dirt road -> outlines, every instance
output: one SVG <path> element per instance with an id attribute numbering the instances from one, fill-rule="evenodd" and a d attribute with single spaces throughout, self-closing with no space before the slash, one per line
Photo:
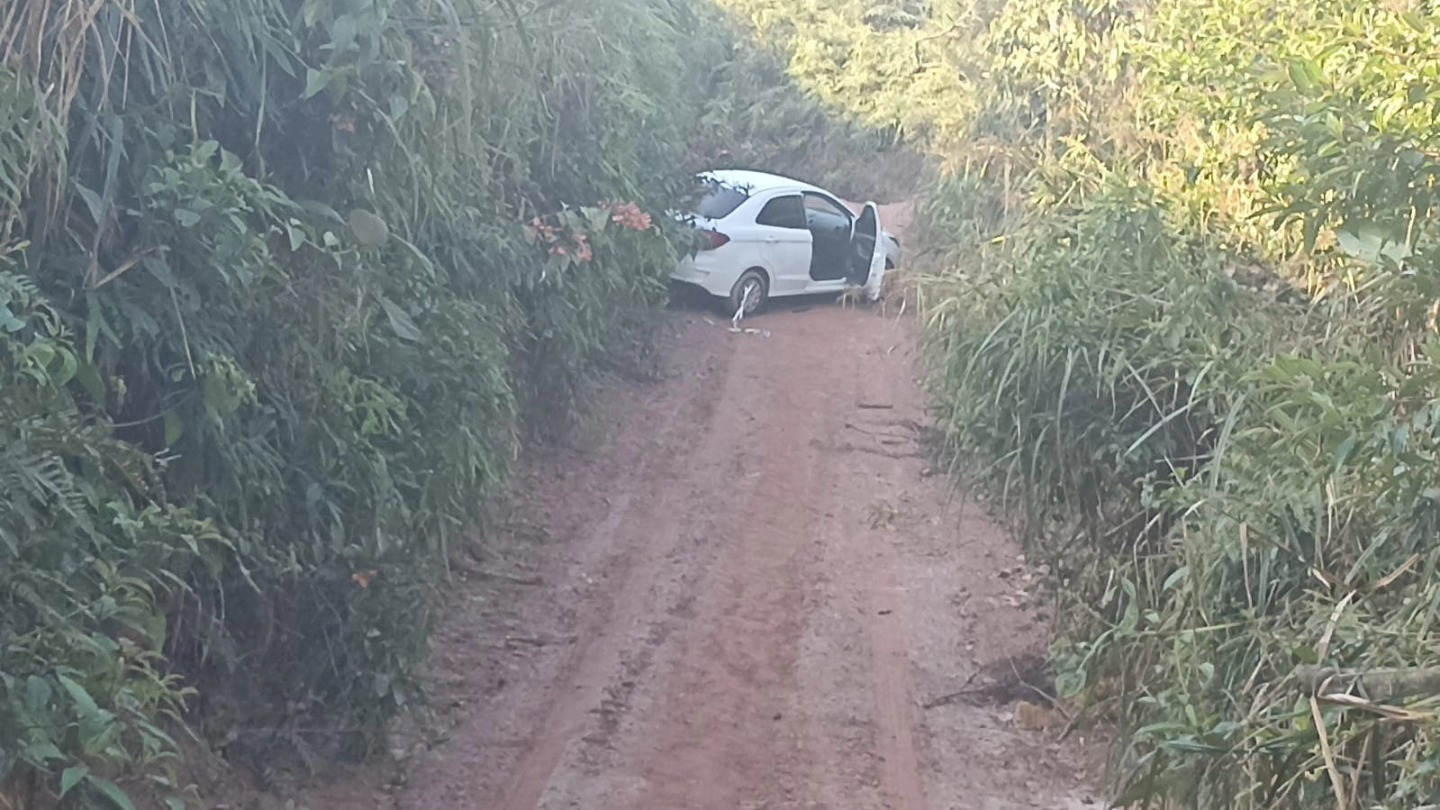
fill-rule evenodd
<path id="1" fill-rule="evenodd" d="M 664 380 L 620 384 L 609 393 L 580 445 L 527 457 L 483 558 L 461 571 L 427 669 L 434 715 L 392 736 L 390 757 L 341 775 L 295 803 L 310 810 L 561 810 L 983 810 L 1099 807 L 1085 777 L 1083 733 L 1059 744 L 1053 716 L 1021 702 L 1043 703 L 1036 663 L 1047 639 L 1042 616 L 1024 594 L 1029 577 L 1015 546 L 979 507 L 955 496 L 945 476 L 931 469 L 913 320 L 819 302 L 776 308 L 743 324 L 757 331 L 733 333 L 723 319 L 697 311 L 675 312 Z M 909 210 L 889 206 L 882 214 L 889 227 L 903 231 Z"/>
<path id="2" fill-rule="evenodd" d="M 808 810 L 1062 808 L 1099 806 L 1081 776 L 1079 732 L 1056 744 L 1057 731 L 1027 730 L 1014 719 L 1018 699 L 1043 702 L 1016 679 L 1045 644 L 1044 624 L 1022 594 L 1026 575 L 1013 544 L 974 504 L 965 504 L 929 466 L 910 322 L 824 302 L 775 310 L 746 323 L 765 332 L 738 335 L 702 312 L 677 312 L 667 380 L 623 385 L 609 397 L 586 445 L 531 458 L 519 473 L 498 549 L 463 576 L 437 638 L 428 676 L 439 715 L 428 730 L 396 733 L 391 759 L 353 772 L 297 803 L 315 810 L 381 807 L 402 810 L 578 808 L 585 810 Z"/>

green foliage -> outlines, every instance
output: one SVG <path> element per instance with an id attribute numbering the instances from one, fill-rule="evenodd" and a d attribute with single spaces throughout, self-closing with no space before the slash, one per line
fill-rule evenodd
<path id="1" fill-rule="evenodd" d="M 367 753 L 385 720 L 417 697 L 411 670 L 424 649 L 431 591 L 456 543 L 470 542 L 479 504 L 498 491 L 522 434 L 561 429 L 635 330 L 662 304 L 679 237 L 668 218 L 648 218 L 679 201 L 701 131 L 719 143 L 743 129 L 767 138 L 748 108 L 706 95 L 718 64 L 737 63 L 725 80 L 753 87 L 752 62 L 717 14 L 674 0 L 608 0 L 584 4 L 347 0 L 74 2 L 41 0 L 0 16 L 0 528 L 0 805 L 16 792 L 103 806 L 130 806 L 125 792 L 182 802 L 173 735 L 193 726 L 229 753 L 309 760 L 333 750 Z"/>
<path id="2" fill-rule="evenodd" d="M 1120 787 L 1126 801 L 1206 807 L 1419 806 L 1438 802 L 1435 695 L 1312 699 L 1290 676 L 1296 663 L 1369 669 L 1435 665 L 1440 352 L 1440 205 L 1440 28 L 1431 2 L 1004 0 L 806 3 L 789 0 L 723 0 L 758 46 L 740 44 L 720 11 L 675 0 L 607 0 L 586 4 L 349 0 L 41 2 L 0 17 L 0 660 L 0 789 L 120 808 L 141 773 L 158 796 L 181 802 L 172 737 L 186 719 L 234 753 L 287 751 L 308 762 L 327 741 L 364 754 L 387 717 L 413 700 L 432 584 L 527 433 L 564 428 L 604 366 L 653 311 L 681 241 L 669 222 L 641 217 L 677 205 L 688 170 L 727 162 L 799 174 L 857 197 L 904 195 L 925 164 L 906 148 L 924 143 L 943 168 L 921 207 L 920 236 L 938 258 L 923 292 L 941 423 L 956 457 L 979 458 L 1034 554 L 1050 562 L 1067 619 L 1053 655 L 1061 691 L 1129 729 Z"/>
<path id="3" fill-rule="evenodd" d="M 994 16 L 983 48 L 998 72 L 980 91 L 987 107 L 963 169 L 942 184 L 922 209 L 925 230 L 962 270 L 944 271 L 928 290 L 939 398 L 953 446 L 985 458 L 1035 553 L 1055 566 L 1071 618 L 1053 654 L 1061 690 L 1122 718 L 1132 733 L 1120 777 L 1122 802 L 1203 807 L 1413 807 L 1436 802 L 1434 695 L 1315 702 L 1291 676 L 1295 665 L 1313 663 L 1361 670 L 1434 666 L 1435 427 L 1436 171 L 1437 29 L 1420 10 L 1302 2 L 1158 3 L 1128 17 L 1099 18 L 1100 6 L 1057 4 L 1033 36 L 1034 3 L 1011 2 Z"/>
<path id="4" fill-rule="evenodd" d="M 935 133 L 943 114 L 955 120 L 963 111 L 935 109 L 933 105 L 954 99 L 957 77 L 944 71 L 922 71 L 910 46 L 919 9 L 850 2 L 820 6 L 779 0 L 719 0 L 718 4 L 743 23 L 759 46 L 732 53 L 709 88 L 705 123 L 736 129 L 724 139 L 739 164 L 807 178 L 855 199 L 899 200 L 912 195 L 928 164 L 919 147 Z"/>
<path id="5" fill-rule="evenodd" d="M 1042 534 L 1069 494 L 1078 495 L 1084 518 L 1097 530 L 1114 504 L 1104 502 L 1158 471 L 1170 475 L 1197 466 L 1225 403 L 1197 397 L 1215 376 L 1249 367 L 1257 340 L 1276 339 L 1273 323 L 1282 304 L 1264 291 L 1241 285 L 1227 273 L 1229 257 L 1215 246 L 1180 237 L 1153 192 L 1108 174 L 1092 192 L 1050 209 L 1044 219 L 1023 218 L 1005 231 L 1004 245 L 974 264 L 958 284 L 979 295 L 983 310 L 957 297 L 942 297 L 929 308 L 930 328 L 945 364 L 937 377 L 938 392 L 947 409 L 943 420 L 955 439 L 990 456 L 1022 513 L 1039 521 L 1029 528 Z M 1102 550 L 1118 552 L 1131 538 L 1121 536 Z M 1012 278 L 1007 271 L 1015 263 L 1027 270 Z"/>
<path id="6" fill-rule="evenodd" d="M 107 427 L 83 418 L 68 390 L 83 362 L 59 313 L 44 303 L 31 281 L 10 270 L 0 270 L 0 414 L 0 480 L 7 497 L 0 505 L 0 689 L 0 724 L 8 731 L 0 744 L 0 773 L 10 774 L 20 767 L 47 774 L 66 768 L 59 792 L 91 795 L 101 800 L 120 794 L 104 775 L 137 765 L 153 770 L 157 784 L 173 784 L 168 770 L 174 744 L 164 729 L 188 694 L 164 665 L 168 613 L 195 594 L 190 583 L 215 577 L 233 558 L 233 547 L 210 521 L 201 520 L 185 509 L 158 505 L 159 485 L 151 457 L 109 435 Z"/>
<path id="7" fill-rule="evenodd" d="M 1092 712 L 1107 712 L 1129 731 L 1116 787 L 1123 803 L 1210 808 L 1430 806 L 1440 801 L 1435 694 L 1311 697 L 1292 670 L 1313 663 L 1362 671 L 1436 666 L 1436 447 L 1437 321 L 1440 35 L 1434 3 L 1294 0 L 1123 3 L 1100 0 L 938 0 L 923 6 L 842 4 L 824 11 L 781 0 L 731 0 L 763 28 L 793 43 L 792 74 L 842 109 L 923 135 L 946 168 L 920 206 L 920 239 L 940 256 L 923 291 L 940 420 L 957 458 L 982 460 L 967 472 L 994 484 L 1034 556 L 1050 564 L 1064 622 L 1053 656 L 1060 689 Z M 947 82 L 902 79 L 902 54 L 921 72 L 942 70 Z"/>

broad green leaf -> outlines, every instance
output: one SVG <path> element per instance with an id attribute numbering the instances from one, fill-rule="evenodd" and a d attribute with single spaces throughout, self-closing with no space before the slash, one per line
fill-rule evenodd
<path id="1" fill-rule="evenodd" d="M 88 691 L 80 684 L 64 674 L 57 674 L 57 679 L 73 701 L 81 711 L 82 715 L 94 716 L 100 714 L 100 708 Z"/>
<path id="2" fill-rule="evenodd" d="M 26 327 L 26 322 L 16 317 L 14 313 L 10 310 L 8 306 L 0 305 L 0 330 L 12 334 Z"/>
<path id="3" fill-rule="evenodd" d="M 92 775 L 88 779 L 89 783 L 102 798 L 117 810 L 135 810 L 134 804 L 124 791 L 111 781 Z"/>
<path id="4" fill-rule="evenodd" d="M 38 675 L 31 675 L 26 680 L 26 704 L 28 709 L 33 712 L 43 712 L 49 708 L 53 695 L 53 691 L 48 681 Z"/>
<path id="5" fill-rule="evenodd" d="M 26 761 L 34 763 L 43 767 L 49 764 L 67 759 L 66 755 L 52 742 L 47 740 L 25 743 L 22 749 L 22 756 Z"/>
<path id="6" fill-rule="evenodd" d="M 1074 697 L 1084 689 L 1087 683 L 1087 677 L 1084 669 L 1077 669 L 1057 673 L 1055 680 L 1055 686 L 1058 696 L 1065 698 Z"/>
<path id="7" fill-rule="evenodd" d="M 47 369 L 54 357 L 57 350 L 53 344 L 45 343 L 35 343 L 29 347 L 28 358 L 42 369 Z"/>
<path id="8" fill-rule="evenodd" d="M 1391 237 L 1389 230 L 1382 226 L 1366 224 L 1355 228 L 1337 231 L 1337 241 L 1342 251 L 1355 258 L 1372 265 L 1397 267 L 1412 255 L 1412 251 L 1404 242 Z M 1389 259 L 1390 263 L 1383 262 L 1382 259 Z"/>
<path id="9" fill-rule="evenodd" d="M 412 341 L 420 341 L 423 335 L 418 327 L 407 313 L 396 304 L 384 296 L 380 296 L 379 300 L 385 310 L 391 326 L 396 335 L 405 340 Z"/>
<path id="10" fill-rule="evenodd" d="M 359 243 L 366 247 L 382 247 L 389 239 L 389 228 L 385 221 L 373 213 L 362 209 L 353 209 L 350 214 L 348 220 L 349 227 Z"/>
<path id="11" fill-rule="evenodd" d="M 91 362 L 81 362 L 77 365 L 75 380 L 90 398 L 97 403 L 104 403 L 107 392 L 106 385 L 98 370 Z"/>
<path id="12" fill-rule="evenodd" d="M 101 221 L 104 214 L 105 207 L 102 198 L 95 191 L 75 182 L 75 189 L 85 203 L 94 223 L 98 225 Z"/>
<path id="13" fill-rule="evenodd" d="M 63 347 L 57 351 L 57 355 L 60 360 L 60 368 L 50 369 L 51 384 L 59 388 L 66 386 L 75 376 L 78 370 L 78 359 L 73 351 L 67 347 Z"/>
<path id="14" fill-rule="evenodd" d="M 331 22 L 330 27 L 331 45 L 336 52 L 346 52 L 354 48 L 356 38 L 359 32 L 359 21 L 351 14 L 341 14 Z"/>
<path id="15" fill-rule="evenodd" d="M 306 73 L 306 87 L 300 98 L 309 99 L 324 91 L 332 79 L 334 74 L 329 71 L 310 68 Z"/>
<path id="16" fill-rule="evenodd" d="M 90 772 L 89 767 L 84 765 L 77 765 L 65 769 L 61 775 L 59 796 L 63 798 L 78 784 L 88 776 Z"/>

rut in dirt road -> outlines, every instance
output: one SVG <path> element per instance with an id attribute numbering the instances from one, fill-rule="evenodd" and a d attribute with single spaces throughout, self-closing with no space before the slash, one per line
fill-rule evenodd
<path id="1" fill-rule="evenodd" d="M 1046 734 L 1014 727 L 1012 694 L 994 700 L 945 698 L 1016 658 L 1043 650 L 1045 632 L 1016 590 L 1017 549 L 982 512 L 953 498 L 942 476 L 931 476 L 923 439 L 925 416 L 914 370 L 915 338 L 910 322 L 823 304 L 774 312 L 757 319 L 769 336 L 732 333 L 701 313 L 677 313 L 671 378 L 661 384 L 627 386 L 615 394 L 591 446 L 533 459 L 517 478 L 506 554 L 483 565 L 524 574 L 518 584 L 483 574 L 461 588 L 435 645 L 430 677 L 449 728 L 395 740 L 399 761 L 384 780 L 378 770 L 307 797 L 308 808 L 657 810 L 757 808 L 807 810 L 1058 808 L 1091 806 L 1074 738 L 1063 751 Z"/>

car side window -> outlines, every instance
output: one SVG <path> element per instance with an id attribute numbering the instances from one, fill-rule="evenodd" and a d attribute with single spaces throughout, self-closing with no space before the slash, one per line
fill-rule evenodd
<path id="1" fill-rule="evenodd" d="M 804 196 L 804 205 L 807 221 L 814 225 L 837 229 L 847 229 L 853 217 L 850 212 L 825 196 L 807 192 Z"/>
<path id="2" fill-rule="evenodd" d="M 773 199 L 766 203 L 756 218 L 757 224 L 782 228 L 803 230 L 807 227 L 804 207 L 800 195 L 787 195 Z"/>
<path id="3" fill-rule="evenodd" d="M 804 205 L 807 210 L 821 212 L 849 219 L 851 215 L 848 210 L 826 197 L 818 194 L 808 193 L 804 197 Z"/>
<path id="4" fill-rule="evenodd" d="M 726 186 L 712 181 L 704 184 L 705 191 L 698 204 L 696 212 L 698 216 L 709 219 L 720 220 L 728 216 L 748 199 L 748 193 L 743 189 Z"/>

